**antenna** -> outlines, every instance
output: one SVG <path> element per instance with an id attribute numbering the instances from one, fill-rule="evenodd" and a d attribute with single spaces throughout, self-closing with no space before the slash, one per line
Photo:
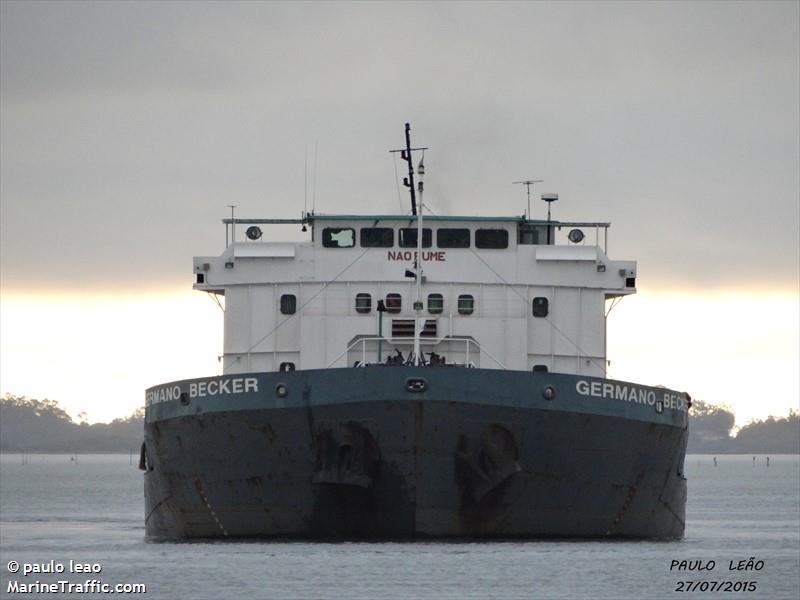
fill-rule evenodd
<path id="1" fill-rule="evenodd" d="M 536 183 L 544 182 L 541 180 L 534 180 L 530 179 L 526 180 L 512 182 L 512 184 L 523 184 L 526 186 L 527 196 L 527 209 L 526 218 L 530 219 L 531 215 L 530 202 L 530 187 Z"/>
<path id="2" fill-rule="evenodd" d="M 235 209 L 236 205 L 227 205 L 231 210 L 231 238 L 230 243 L 235 243 Z M 226 247 L 228 246 L 227 239 L 226 240 Z M 226 239 L 227 237 L 227 227 L 226 229 Z"/>
<path id="3" fill-rule="evenodd" d="M 304 208 L 303 212 L 304 216 L 307 214 L 308 182 L 308 146 L 306 143 L 304 153 Z"/>
<path id="4" fill-rule="evenodd" d="M 405 130 L 406 148 L 399 150 L 390 150 L 390 153 L 400 152 L 401 159 L 405 160 L 408 165 L 408 176 L 403 179 L 404 186 L 408 187 L 410 191 L 412 210 L 412 215 L 417 215 L 416 194 L 414 184 L 414 168 L 411 153 L 412 151 L 429 149 L 427 147 L 411 148 L 410 137 L 410 123 L 405 123 Z"/>
<path id="5" fill-rule="evenodd" d="M 312 204 L 312 213 L 315 213 L 315 209 L 317 188 L 317 169 L 318 147 L 318 139 L 315 143 L 314 164 L 313 181 Z"/>

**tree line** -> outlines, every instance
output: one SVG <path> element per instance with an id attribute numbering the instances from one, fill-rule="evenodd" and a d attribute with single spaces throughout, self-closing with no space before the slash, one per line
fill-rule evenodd
<path id="1" fill-rule="evenodd" d="M 85 422 L 76 422 L 53 400 L 39 400 L 7 394 L 0 401 L 0 452 L 30 452 L 121 452 L 138 451 L 143 439 L 144 408 L 138 409 L 126 418 L 118 418 L 109 423 L 89 424 Z"/>
<path id="2" fill-rule="evenodd" d="M 739 429 L 735 436 L 732 434 L 735 418 L 730 408 L 724 405 L 715 405 L 694 399 L 690 411 L 688 453 L 712 453 L 716 454 L 729 453 L 761 454 L 765 453 L 778 454 L 800 454 L 800 413 L 791 409 L 787 417 L 779 418 L 771 416 L 763 420 L 754 420 Z"/>
<path id="3" fill-rule="evenodd" d="M 89 424 L 85 422 L 76 422 L 53 400 L 39 400 L 7 394 L 0 401 L 0 451 L 7 452 L 31 451 L 36 452 L 126 452 L 138 450 L 143 438 L 144 408 L 138 409 L 126 418 L 118 418 L 109 423 Z M 790 453 L 800 454 L 800 414 L 792 410 L 787 417 L 752 421 L 733 435 L 735 418 L 730 408 L 695 400 L 690 411 L 688 453 L 769 453 L 773 454 Z"/>

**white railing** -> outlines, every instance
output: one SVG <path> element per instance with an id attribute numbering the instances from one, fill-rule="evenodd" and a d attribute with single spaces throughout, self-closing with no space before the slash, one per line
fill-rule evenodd
<path id="1" fill-rule="evenodd" d="M 368 337 L 360 337 L 349 344 L 326 368 L 330 368 L 344 356 L 360 345 L 361 362 L 359 366 L 366 366 L 370 364 L 384 364 L 388 355 L 401 347 L 408 350 L 414 347 L 414 337 Z M 441 357 L 447 360 L 450 354 L 464 354 L 464 363 L 454 362 L 444 364 L 448 364 L 475 368 L 479 366 L 481 353 L 483 353 L 502 369 L 507 369 L 500 361 L 471 337 L 453 337 L 445 336 L 438 338 L 420 338 L 420 345 L 424 347 L 434 347 L 442 343 L 448 343 L 448 349 L 436 353 Z M 367 349 L 367 343 L 374 343 L 374 348 Z M 381 349 L 385 354 L 379 358 L 378 354 Z M 367 360 L 368 356 L 375 359 L 372 363 Z M 472 357 L 477 357 L 478 363 L 473 362 Z M 463 351 L 458 351 L 463 342 Z M 452 342 L 457 342 L 455 349 Z"/>
<path id="2" fill-rule="evenodd" d="M 552 225 L 562 239 L 563 245 L 572 245 L 567 236 L 569 231 L 573 228 L 594 228 L 594 245 L 587 240 L 588 244 L 593 245 L 597 247 L 601 247 L 600 239 L 601 229 L 602 229 L 603 240 L 602 247 L 605 253 L 608 254 L 608 230 L 611 224 L 607 222 L 561 222 L 553 221 Z M 562 229 L 567 229 L 562 234 Z M 554 237 L 554 245 L 556 241 Z"/>

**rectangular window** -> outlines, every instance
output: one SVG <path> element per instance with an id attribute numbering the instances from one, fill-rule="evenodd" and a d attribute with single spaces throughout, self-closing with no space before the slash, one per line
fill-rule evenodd
<path id="1" fill-rule="evenodd" d="M 401 228 L 399 231 L 399 246 L 405 248 L 417 248 L 417 228 Z M 432 233 L 430 228 L 423 228 L 422 247 L 425 248 L 430 248 L 432 244 Z"/>
<path id="2" fill-rule="evenodd" d="M 362 228 L 360 231 L 360 242 L 362 247 L 392 247 L 394 244 L 394 230 L 391 228 L 379 228 Z"/>
<path id="3" fill-rule="evenodd" d="M 292 294 L 283 294 L 280 299 L 280 312 L 287 315 L 296 313 L 296 296 Z"/>
<path id="4" fill-rule="evenodd" d="M 371 295 L 367 293 L 357 293 L 355 299 L 355 309 L 357 313 L 364 314 L 371 312 Z"/>
<path id="5" fill-rule="evenodd" d="M 544 297 L 535 297 L 532 302 L 532 313 L 534 317 L 547 317 L 549 310 L 549 303 L 548 298 Z"/>
<path id="6" fill-rule="evenodd" d="M 402 302 L 401 295 L 396 293 L 390 293 L 386 295 L 385 306 L 386 312 L 396 314 L 401 312 Z"/>
<path id="7" fill-rule="evenodd" d="M 427 303 L 428 305 L 428 312 L 431 314 L 439 314 L 443 312 L 443 294 L 433 293 L 428 295 Z"/>
<path id="8" fill-rule="evenodd" d="M 485 249 L 504 249 L 508 247 L 508 231 L 504 229 L 478 229 L 475 234 L 475 244 L 476 248 Z"/>
<path id="9" fill-rule="evenodd" d="M 471 295 L 459 295 L 458 300 L 458 313 L 464 315 L 469 315 L 473 314 L 474 310 L 474 297 Z"/>
<path id="10" fill-rule="evenodd" d="M 523 245 L 535 245 L 539 244 L 539 230 L 535 227 L 531 225 L 520 225 L 518 232 L 518 244 Z"/>
<path id="11" fill-rule="evenodd" d="M 344 248 L 353 247 L 355 244 L 355 236 L 354 229 L 350 228 L 324 228 L 322 238 L 323 246 L 329 248 Z"/>
<path id="12" fill-rule="evenodd" d="M 462 228 L 443 228 L 437 230 L 437 247 L 442 248 L 469 248 L 470 244 L 470 230 Z"/>

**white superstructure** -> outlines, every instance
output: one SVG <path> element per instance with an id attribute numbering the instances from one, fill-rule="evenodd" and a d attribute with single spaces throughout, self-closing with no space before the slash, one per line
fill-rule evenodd
<path id="1" fill-rule="evenodd" d="M 221 256 L 194 258 L 195 289 L 225 295 L 224 373 L 354 366 L 385 361 L 401 352 L 406 359 L 413 349 L 416 288 L 414 275 L 417 240 L 417 216 L 307 214 L 302 220 L 225 219 L 230 241 Z M 433 352 L 447 364 L 518 370 L 536 369 L 605 377 L 606 300 L 635 292 L 636 262 L 610 260 L 606 255 L 608 223 L 566 223 L 529 220 L 523 217 L 468 217 L 424 215 L 422 243 L 423 354 Z M 293 223 L 309 230 L 309 242 L 268 242 L 270 223 Z M 236 240 L 232 229 L 266 226 L 263 238 L 253 229 L 253 239 Z M 579 228 L 587 235 L 575 243 L 568 238 L 568 231 Z M 377 311 L 380 300 L 387 312 Z"/>

